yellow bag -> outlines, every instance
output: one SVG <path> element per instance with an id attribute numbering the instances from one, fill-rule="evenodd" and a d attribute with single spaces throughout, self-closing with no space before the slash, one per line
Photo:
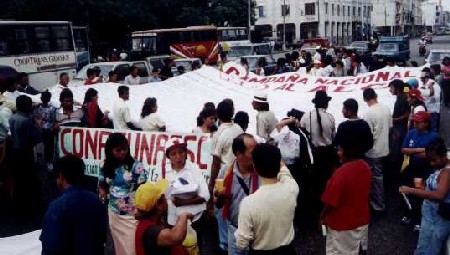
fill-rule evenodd
<path id="1" fill-rule="evenodd" d="M 200 255 L 200 252 L 197 243 L 197 234 L 195 230 L 193 229 L 191 225 L 188 225 L 187 228 L 187 232 L 186 237 L 182 244 L 186 251 L 188 255 Z"/>
<path id="2" fill-rule="evenodd" d="M 404 159 L 401 167 L 401 172 L 402 172 L 409 166 L 410 160 L 410 156 L 408 155 L 404 155 Z"/>

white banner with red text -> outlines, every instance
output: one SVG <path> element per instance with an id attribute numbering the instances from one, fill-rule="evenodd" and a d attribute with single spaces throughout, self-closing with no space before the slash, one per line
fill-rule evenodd
<path id="1" fill-rule="evenodd" d="M 129 143 L 131 156 L 145 165 L 149 170 L 149 180 L 153 182 L 157 180 L 165 177 L 165 170 L 169 161 L 165 155 L 165 146 L 167 141 L 171 138 L 176 137 L 181 138 L 187 143 L 188 149 L 188 159 L 197 164 L 207 181 L 209 180 L 209 171 L 212 157 L 210 151 L 211 144 L 208 136 L 193 134 L 165 133 L 159 132 L 126 131 L 122 131 Z M 109 135 L 118 130 L 102 129 L 74 128 L 63 127 L 58 134 L 58 144 L 57 148 L 59 157 L 69 154 L 75 155 L 83 159 L 85 166 L 85 174 L 89 176 L 97 177 L 100 170 L 100 165 L 105 157 L 105 144 Z"/>

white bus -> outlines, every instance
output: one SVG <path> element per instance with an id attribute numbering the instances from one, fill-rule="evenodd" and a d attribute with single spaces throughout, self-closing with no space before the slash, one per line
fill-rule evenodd
<path id="1" fill-rule="evenodd" d="M 56 84 L 59 78 L 59 74 L 63 72 L 67 72 L 71 78 L 76 74 L 77 58 L 74 44 L 72 27 L 70 22 L 62 21 L 0 21 L 0 65 L 13 67 L 19 72 L 25 72 L 29 74 L 30 85 L 41 91 Z"/>
<path id="2" fill-rule="evenodd" d="M 220 45 L 226 44 L 230 47 L 250 44 L 250 42 L 248 38 L 248 32 L 246 27 L 218 27 L 219 41 Z"/>

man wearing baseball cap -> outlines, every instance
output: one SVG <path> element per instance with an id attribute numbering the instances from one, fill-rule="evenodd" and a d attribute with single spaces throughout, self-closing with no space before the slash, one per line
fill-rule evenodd
<path id="1" fill-rule="evenodd" d="M 139 187 L 135 194 L 136 220 L 139 221 L 136 231 L 135 243 L 137 255 L 155 254 L 168 255 L 184 255 L 186 252 L 182 245 L 182 243 L 186 236 L 187 230 L 187 221 L 193 217 L 188 213 L 182 213 L 173 228 L 167 228 L 164 222 L 164 219 L 167 212 L 167 201 L 164 194 L 168 186 L 168 180 L 162 179 L 155 183 L 145 183 Z"/>
<path id="2" fill-rule="evenodd" d="M 423 111 L 427 111 L 425 104 L 425 100 L 420 91 L 421 90 L 416 89 L 412 89 L 410 90 L 409 90 L 407 99 L 411 109 L 410 114 L 409 125 L 409 129 L 411 129 L 414 127 L 413 122 L 413 115 L 419 112 Z"/>

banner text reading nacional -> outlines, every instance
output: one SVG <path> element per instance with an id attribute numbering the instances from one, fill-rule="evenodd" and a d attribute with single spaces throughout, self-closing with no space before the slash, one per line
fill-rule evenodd
<path id="1" fill-rule="evenodd" d="M 193 134 L 182 134 L 154 132 L 126 131 L 122 132 L 128 140 L 130 145 L 130 152 L 132 157 L 140 161 L 149 169 L 151 182 L 165 177 L 165 173 L 166 165 L 170 163 L 165 156 L 165 145 L 168 140 L 173 137 L 177 137 L 182 138 L 188 144 L 188 159 L 197 164 L 208 182 L 210 174 L 209 171 L 211 163 L 210 142 L 208 136 Z M 86 166 L 85 174 L 91 176 L 98 176 L 100 168 L 100 164 L 104 159 L 105 155 L 104 150 L 108 135 L 118 130 L 100 129 L 76 128 L 61 128 L 58 137 L 58 153 L 60 157 L 67 154 L 73 154 L 83 159 Z"/>

